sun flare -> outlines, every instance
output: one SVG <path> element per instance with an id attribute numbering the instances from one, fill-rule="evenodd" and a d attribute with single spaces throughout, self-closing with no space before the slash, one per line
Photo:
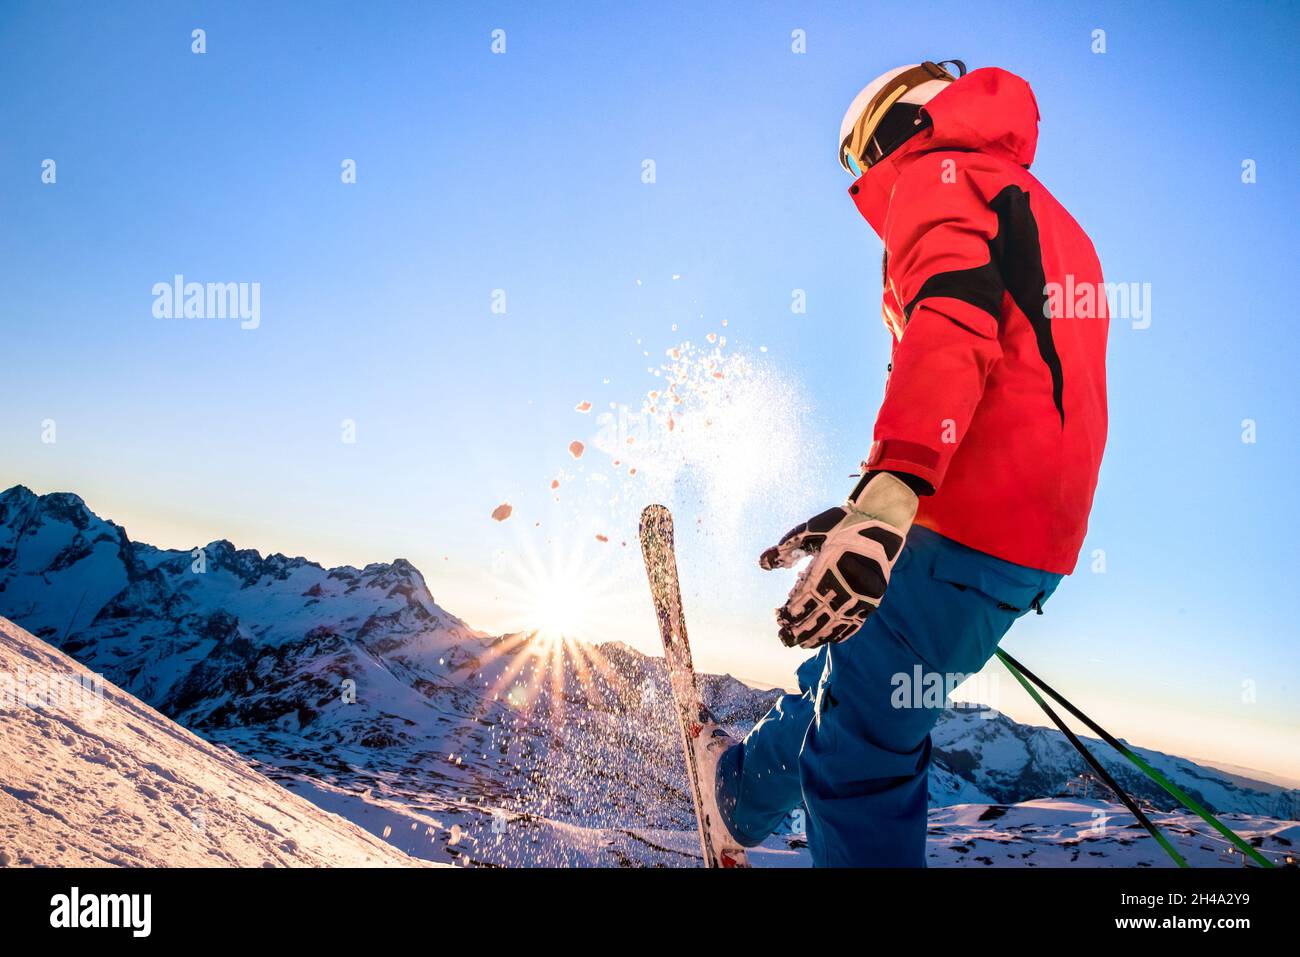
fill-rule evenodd
<path id="1" fill-rule="evenodd" d="M 499 581 L 509 612 L 510 627 L 519 632 L 532 634 L 534 641 L 548 645 L 559 645 L 577 642 L 596 643 L 608 639 L 610 631 L 616 628 L 624 601 L 608 574 L 606 555 L 591 555 L 590 546 L 567 539 L 548 540 L 543 550 L 539 550 L 538 543 L 524 539 L 500 575 Z"/>
<path id="2" fill-rule="evenodd" d="M 588 595 L 570 582 L 561 579 L 535 582 L 529 601 L 531 608 L 527 615 L 541 637 L 552 641 L 567 638 L 575 638 L 585 633 L 588 625 Z"/>
<path id="3" fill-rule="evenodd" d="M 616 627 L 627 600 L 614 586 L 604 556 L 590 554 L 582 544 L 547 539 L 545 555 L 538 552 L 537 543 L 523 539 L 512 560 L 500 570 L 499 584 L 511 610 L 512 632 L 503 636 L 482 658 L 484 674 L 492 674 L 490 689 L 492 698 L 504 701 L 514 710 L 546 714 L 569 695 L 580 694 L 599 701 L 622 680 L 597 646 Z"/>

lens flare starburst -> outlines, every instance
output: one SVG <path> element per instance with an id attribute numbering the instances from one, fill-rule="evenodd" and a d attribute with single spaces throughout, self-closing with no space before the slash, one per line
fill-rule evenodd
<path id="1" fill-rule="evenodd" d="M 615 628 L 620 603 L 609 578 L 601 573 L 602 565 L 581 545 L 548 541 L 546 554 L 539 552 L 534 542 L 525 538 L 499 579 L 512 630 L 487 657 L 486 671 L 498 660 L 503 666 L 492 682 L 493 696 L 520 710 L 549 710 L 564 696 L 579 693 L 598 698 L 620 682 L 594 644 L 605 639 Z"/>

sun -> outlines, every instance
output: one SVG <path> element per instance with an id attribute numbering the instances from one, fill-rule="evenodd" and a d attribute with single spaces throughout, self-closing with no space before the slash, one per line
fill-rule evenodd
<path id="1" fill-rule="evenodd" d="M 582 588 L 571 581 L 556 577 L 546 576 L 531 583 L 530 609 L 528 617 L 542 638 L 554 641 L 572 638 L 585 634 L 589 624 L 589 596 Z"/>
<path id="2" fill-rule="evenodd" d="M 547 554 L 543 558 L 534 542 L 523 542 L 498 579 L 510 608 L 510 620 L 515 629 L 501 637 L 484 656 L 490 672 L 492 659 L 500 658 L 504 666 L 490 688 L 491 694 L 517 710 L 550 714 L 568 695 L 582 693 L 601 703 L 606 693 L 622 680 L 596 644 L 618 626 L 627 606 L 626 599 L 614 588 L 604 556 L 588 556 L 580 543 L 566 546 L 557 540 L 547 540 Z"/>
<path id="3" fill-rule="evenodd" d="M 545 552 L 539 552 L 536 541 L 523 541 L 498 580 L 508 609 L 508 623 L 513 630 L 534 635 L 537 642 L 548 644 L 600 641 L 608 637 L 606 632 L 617 625 L 621 605 L 613 591 L 603 562 L 578 543 L 547 540 Z"/>

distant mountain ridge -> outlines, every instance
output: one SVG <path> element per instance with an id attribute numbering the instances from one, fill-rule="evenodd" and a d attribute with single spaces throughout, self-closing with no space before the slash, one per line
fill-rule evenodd
<path id="1" fill-rule="evenodd" d="M 566 863 L 591 860 L 590 849 L 578 850 L 570 828 L 690 828 L 691 816 L 662 662 L 613 641 L 599 646 L 552 642 L 530 634 L 491 636 L 476 630 L 435 602 L 420 572 L 406 560 L 328 569 L 304 558 L 260 554 L 219 539 L 195 554 L 132 541 L 122 527 L 96 516 L 74 493 L 39 495 L 19 485 L 0 494 L 0 612 L 187 727 L 258 762 L 271 774 L 358 821 L 383 801 L 418 807 L 481 832 L 481 853 L 498 862 Z M 949 710 L 937 728 L 930 791 L 932 805 L 1015 803 L 1057 794 L 1085 766 L 1058 732 L 965 708 Z M 1300 792 L 1246 780 L 1157 752 L 1141 753 L 1215 810 L 1294 818 Z M 706 698 L 728 725 L 743 733 L 781 692 L 757 690 L 728 676 L 702 676 Z M 1118 758 L 1106 758 L 1109 769 L 1137 795 L 1165 809 L 1173 802 Z M 521 831 L 546 832 L 546 850 L 522 841 Z M 450 840 L 449 831 L 431 827 L 430 841 Z M 449 843 L 434 858 L 455 857 Z M 605 854 L 641 854 L 620 846 Z"/>

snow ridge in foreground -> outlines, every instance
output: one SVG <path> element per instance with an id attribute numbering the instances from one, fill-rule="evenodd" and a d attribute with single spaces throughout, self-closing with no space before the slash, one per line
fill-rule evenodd
<path id="1" fill-rule="evenodd" d="M 232 751 L 211 745 L 112 684 L 92 680 L 90 671 L 7 620 L 0 617 L 0 865 L 63 866 L 392 866 L 422 864 L 349 822 L 281 788 L 252 769 Z M 94 687 L 103 695 L 70 691 Z"/>

